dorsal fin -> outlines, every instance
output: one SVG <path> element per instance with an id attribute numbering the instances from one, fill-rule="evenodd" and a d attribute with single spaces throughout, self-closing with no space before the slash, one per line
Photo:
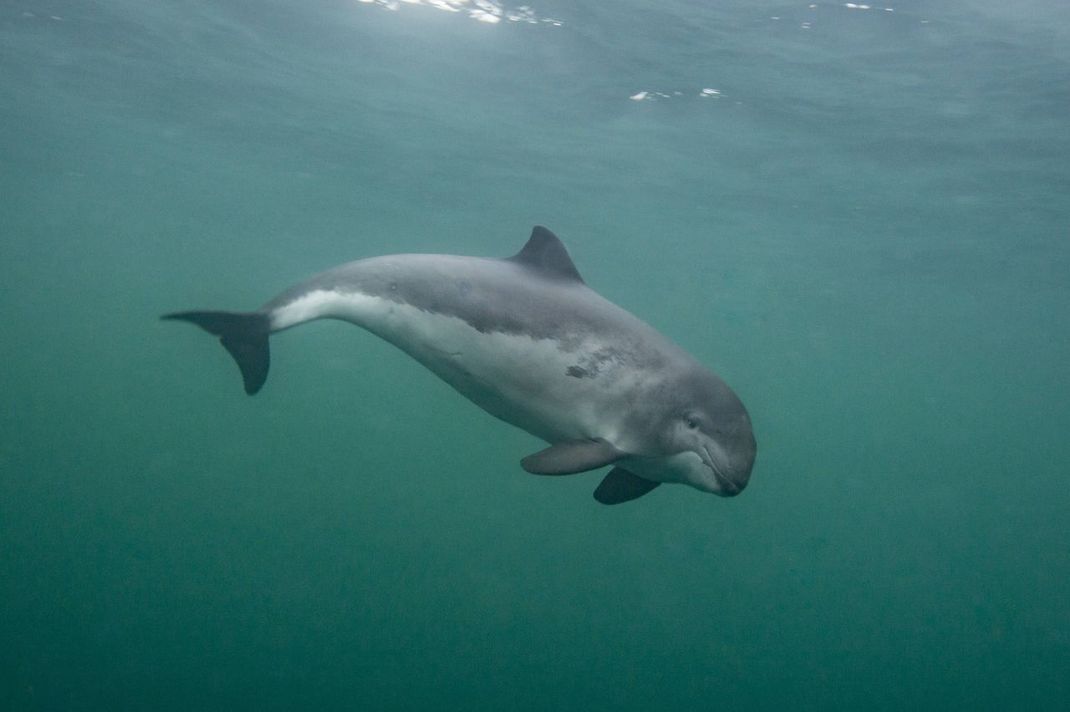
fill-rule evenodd
<path id="1" fill-rule="evenodd" d="M 563 243 L 549 230 L 542 226 L 535 226 L 529 239 L 520 252 L 507 259 L 537 271 L 545 276 L 557 279 L 583 283 L 583 279 L 571 259 Z"/>

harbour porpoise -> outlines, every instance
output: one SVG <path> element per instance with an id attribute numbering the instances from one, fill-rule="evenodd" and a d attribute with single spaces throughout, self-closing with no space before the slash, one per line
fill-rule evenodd
<path id="1" fill-rule="evenodd" d="M 330 269 L 282 292 L 254 312 L 189 311 L 166 314 L 162 319 L 188 321 L 217 336 L 239 366 L 247 394 L 256 394 L 266 382 L 269 365 L 269 336 L 315 319 L 338 319 L 360 326 L 400 348 L 487 412 L 547 442 L 549 447 L 521 459 L 521 467 L 536 475 L 565 475 L 613 466 L 593 494 L 600 503 L 614 504 L 638 498 L 663 483 L 681 483 L 725 497 L 739 494 L 748 483 L 757 452 L 750 417 L 740 399 L 719 377 L 640 319 L 599 295 L 585 284 L 562 242 L 546 228 L 537 225 L 520 253 L 504 259 L 422 254 L 389 255 L 359 260 Z"/>

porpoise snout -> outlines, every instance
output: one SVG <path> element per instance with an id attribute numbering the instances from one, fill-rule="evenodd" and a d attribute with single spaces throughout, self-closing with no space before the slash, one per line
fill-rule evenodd
<path id="1" fill-rule="evenodd" d="M 756 457 L 757 446 L 752 430 L 748 427 L 739 439 L 735 453 L 731 460 L 731 466 L 721 471 L 714 470 L 722 490 L 719 494 L 726 497 L 736 496 L 745 489 L 749 481 Z"/>
<path id="2" fill-rule="evenodd" d="M 733 497 L 739 494 L 746 486 L 746 481 L 741 484 L 722 476 L 718 476 L 718 483 L 721 489 L 716 493 L 724 497 Z"/>

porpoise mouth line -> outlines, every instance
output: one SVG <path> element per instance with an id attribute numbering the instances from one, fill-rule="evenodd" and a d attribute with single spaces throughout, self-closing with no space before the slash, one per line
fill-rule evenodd
<path id="1" fill-rule="evenodd" d="M 702 449 L 706 456 L 705 464 L 711 469 L 719 485 L 728 492 L 732 494 L 737 494 L 743 489 L 724 474 L 718 466 L 707 446 L 703 445 Z"/>

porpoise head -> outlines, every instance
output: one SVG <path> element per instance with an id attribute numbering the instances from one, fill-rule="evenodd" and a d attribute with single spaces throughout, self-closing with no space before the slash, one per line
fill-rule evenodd
<path id="1" fill-rule="evenodd" d="M 659 439 L 658 469 L 670 480 L 688 484 L 700 490 L 726 497 L 738 495 L 747 485 L 755 459 L 757 447 L 749 415 L 739 398 L 724 382 L 704 368 L 698 368 L 683 378 L 670 383 L 661 389 L 660 423 L 656 429 Z"/>

